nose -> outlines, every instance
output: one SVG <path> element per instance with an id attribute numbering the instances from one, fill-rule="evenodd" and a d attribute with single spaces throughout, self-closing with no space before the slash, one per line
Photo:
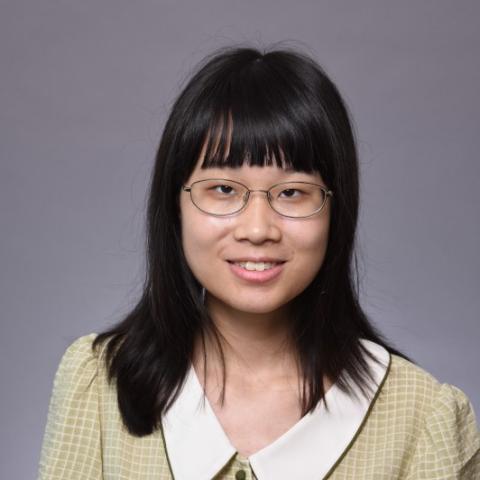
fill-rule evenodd
<path id="1" fill-rule="evenodd" d="M 278 242 L 281 238 L 281 230 L 279 224 L 280 216 L 270 207 L 267 197 L 266 192 L 261 190 L 250 191 L 249 198 L 247 204 L 241 212 L 237 215 L 234 232 L 234 236 L 236 240 L 247 240 L 255 244 L 260 244 L 269 241 Z"/>

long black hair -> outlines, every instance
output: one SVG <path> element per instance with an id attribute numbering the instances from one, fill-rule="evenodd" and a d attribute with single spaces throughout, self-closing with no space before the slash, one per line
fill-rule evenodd
<path id="1" fill-rule="evenodd" d="M 130 433 L 139 436 L 146 435 L 161 427 L 161 418 L 177 397 L 191 364 L 195 339 L 212 333 L 220 347 L 219 334 L 201 299 L 201 286 L 190 270 L 182 250 L 179 199 L 181 187 L 193 171 L 205 141 L 217 137 L 217 142 L 208 142 L 202 168 L 210 167 L 272 164 L 310 173 L 319 172 L 329 189 L 333 189 L 328 246 L 322 267 L 310 285 L 292 301 L 292 327 L 294 343 L 305 387 L 301 398 L 303 414 L 312 411 L 325 395 L 323 380 L 325 376 L 333 381 L 345 392 L 352 393 L 352 381 L 365 393 L 371 373 L 363 354 L 369 354 L 359 340 L 363 338 L 381 344 L 391 353 L 408 358 L 389 344 L 367 318 L 358 301 L 358 272 L 354 249 L 359 202 L 358 162 L 354 137 L 347 109 L 336 87 L 319 65 L 306 54 L 292 49 L 266 50 L 237 46 L 219 50 L 204 59 L 176 99 L 163 131 L 151 179 L 147 216 L 147 266 L 143 294 L 133 310 L 120 322 L 97 336 L 92 348 L 107 343 L 105 360 L 110 382 L 116 381 L 119 408 L 124 424 Z"/>

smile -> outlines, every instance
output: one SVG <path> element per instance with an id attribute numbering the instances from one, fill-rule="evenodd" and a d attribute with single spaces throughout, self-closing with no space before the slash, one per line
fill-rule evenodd
<path id="1" fill-rule="evenodd" d="M 285 262 L 280 263 L 258 262 L 228 262 L 231 272 L 237 277 L 245 281 L 258 284 L 268 282 L 278 277 L 283 271 Z"/>
<path id="2" fill-rule="evenodd" d="M 267 270 L 279 264 L 280 263 L 264 262 L 253 262 L 250 261 L 246 262 L 234 262 L 235 265 L 238 265 L 247 270 L 252 271 L 262 271 Z"/>

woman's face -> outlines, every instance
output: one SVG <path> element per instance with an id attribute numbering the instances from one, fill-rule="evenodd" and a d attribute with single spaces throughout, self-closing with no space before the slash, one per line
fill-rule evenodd
<path id="1" fill-rule="evenodd" d="M 216 217 L 200 211 L 191 201 L 189 192 L 180 193 L 180 205 L 183 249 L 189 266 L 194 275 L 207 291 L 209 306 L 219 302 L 223 309 L 260 314 L 273 312 L 284 307 L 310 284 L 322 265 L 327 247 L 330 216 L 330 203 L 329 199 L 319 214 L 306 218 L 289 218 L 281 216 L 270 207 L 265 194 L 259 192 L 251 194 L 247 206 L 241 212 L 225 217 Z M 276 183 L 291 181 L 305 181 L 326 186 L 319 174 L 311 174 L 284 170 L 276 166 L 261 167 L 244 165 L 239 168 L 218 168 L 200 169 L 200 160 L 185 185 L 189 186 L 195 181 L 210 178 L 230 179 L 240 182 L 252 190 L 260 189 L 267 190 Z M 236 260 L 257 259 L 267 257 L 284 263 L 270 272 L 247 272 L 242 267 L 231 264 Z M 261 279 L 248 277 L 268 276 L 275 272 L 274 278 Z"/>

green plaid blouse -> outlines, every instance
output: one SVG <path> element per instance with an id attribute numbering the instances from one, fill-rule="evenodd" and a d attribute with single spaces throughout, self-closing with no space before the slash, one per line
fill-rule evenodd
<path id="1" fill-rule="evenodd" d="M 395 355 L 388 355 L 388 361 L 375 394 L 369 402 L 362 420 L 343 448 L 332 446 L 330 453 L 334 452 L 333 463 L 322 464 L 324 452 L 316 442 L 304 442 L 317 437 L 302 433 L 304 450 L 298 450 L 298 444 L 290 446 L 300 452 L 297 457 L 273 478 L 264 473 L 271 465 L 265 460 L 256 464 L 269 467 L 262 471 L 255 471 L 256 454 L 246 459 L 233 450 L 220 450 L 229 444 L 219 430 L 211 432 L 212 414 L 202 417 L 206 421 L 198 432 L 186 431 L 186 442 L 198 438 L 198 452 L 209 452 L 207 464 L 216 458 L 215 465 L 208 465 L 215 473 L 208 476 L 202 471 L 191 477 L 181 473 L 174 476 L 172 472 L 182 472 L 182 465 L 173 464 L 172 448 L 184 448 L 167 427 L 141 439 L 130 435 L 122 424 L 114 385 L 108 386 L 102 354 L 94 355 L 90 347 L 96 334 L 89 334 L 75 340 L 64 353 L 55 376 L 40 459 L 39 480 L 166 480 L 209 479 L 234 480 L 297 480 L 301 478 L 343 480 L 359 480 L 480 479 L 480 436 L 472 406 L 465 394 L 455 386 L 440 383 L 426 371 Z M 338 430 L 349 428 L 343 417 L 334 419 L 335 430 L 328 432 L 334 445 Z M 208 445 L 220 454 L 216 457 L 204 448 Z M 191 462 L 199 462 L 199 456 L 193 450 Z M 271 461 L 281 465 L 282 458 L 270 456 Z M 321 423 L 325 414 L 321 411 L 316 418 Z M 189 413 L 185 411 L 185 424 L 190 420 Z M 319 466 L 318 472 L 312 468 L 316 461 Z M 283 448 L 290 437 L 286 433 Z"/>

